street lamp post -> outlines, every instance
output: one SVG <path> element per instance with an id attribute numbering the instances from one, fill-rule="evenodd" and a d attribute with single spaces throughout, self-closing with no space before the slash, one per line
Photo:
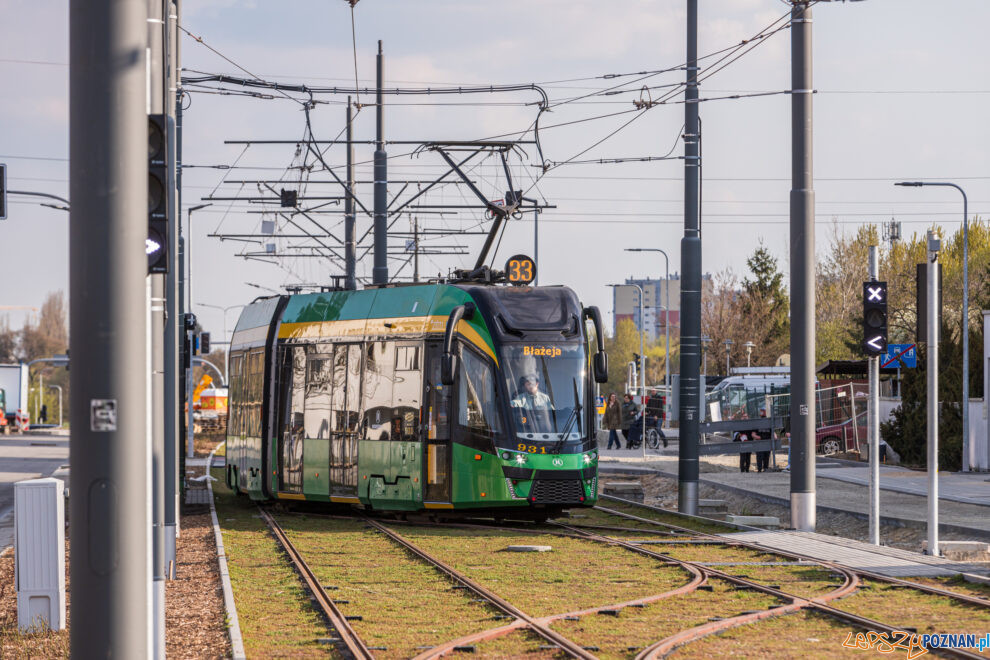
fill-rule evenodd
<path id="1" fill-rule="evenodd" d="M 609 284 L 610 287 L 629 286 L 635 287 L 639 291 L 640 323 L 640 337 L 641 341 L 640 362 L 640 370 L 641 376 L 640 380 L 641 391 L 645 402 L 646 394 L 645 348 L 645 329 L 644 306 L 644 290 L 637 284 L 631 282 L 626 284 Z M 643 435 L 642 440 L 645 453 L 646 417 L 644 407 L 644 412 L 642 416 L 643 424 Z"/>
<path id="2" fill-rule="evenodd" d="M 665 325 L 665 373 L 664 380 L 666 396 L 668 401 L 672 400 L 670 381 L 670 351 L 669 312 L 670 308 L 669 293 L 670 282 L 669 275 L 669 258 L 667 254 L 664 250 L 657 248 L 628 248 L 624 251 L 637 252 L 657 252 L 663 255 L 665 260 L 665 285 L 664 283 L 665 295 L 664 317 Z M 668 416 L 665 415 L 665 422 Z"/>
<path id="3" fill-rule="evenodd" d="M 730 374 L 730 356 L 731 346 L 734 345 L 734 341 L 731 339 L 725 339 L 724 343 L 726 351 L 726 376 L 728 377 Z"/>
<path id="4" fill-rule="evenodd" d="M 703 375 L 707 380 L 707 345 L 711 342 L 711 338 L 708 336 L 702 336 L 700 339 L 702 348 L 703 360 Z"/>
<path id="5" fill-rule="evenodd" d="M 962 320 L 963 361 L 962 370 L 962 421 L 963 469 L 966 470 L 972 463 L 969 456 L 970 448 L 969 423 L 969 350 L 968 317 L 969 311 L 968 280 L 968 201 L 966 193 L 959 185 L 949 182 L 906 181 L 894 183 L 898 186 L 911 187 L 938 186 L 954 188 L 959 191 L 963 198 L 963 267 Z"/>
<path id="6" fill-rule="evenodd" d="M 191 221 L 192 213 L 196 211 L 212 205 L 210 202 L 187 208 L 187 219 L 188 235 L 185 246 L 188 271 L 187 279 L 188 293 L 187 301 L 188 309 L 191 313 L 193 307 L 192 294 L 193 290 L 192 279 L 192 274 L 193 268 L 191 251 L 192 245 L 192 233 L 193 233 Z"/>
<path id="7" fill-rule="evenodd" d="M 229 342 L 232 340 L 228 337 L 227 331 L 226 316 L 229 310 L 239 308 L 243 308 L 247 305 L 240 304 L 224 307 L 217 305 L 202 303 L 195 303 L 199 306 L 221 310 L 223 314 L 223 335 L 224 341 L 228 343 L 225 355 L 225 380 L 227 375 L 229 372 L 229 358 L 230 346 Z"/>
<path id="8" fill-rule="evenodd" d="M 751 355 L 752 351 L 755 346 L 754 342 L 748 341 L 743 345 L 746 349 L 747 353 L 747 368 L 751 367 Z"/>

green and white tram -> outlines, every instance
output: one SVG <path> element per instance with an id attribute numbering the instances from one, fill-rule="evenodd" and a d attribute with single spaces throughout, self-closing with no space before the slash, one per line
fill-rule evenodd
<path id="1" fill-rule="evenodd" d="M 608 369 L 598 308 L 584 308 L 569 288 L 490 284 L 491 272 L 484 268 L 486 281 L 470 280 L 269 297 L 256 300 L 240 315 L 230 346 L 230 392 L 226 473 L 228 486 L 257 500 L 270 499 L 346 503 L 376 510 L 492 510 L 493 514 L 543 518 L 567 507 L 590 506 L 596 501 L 598 454 L 594 437 L 593 379 L 604 383 Z"/>

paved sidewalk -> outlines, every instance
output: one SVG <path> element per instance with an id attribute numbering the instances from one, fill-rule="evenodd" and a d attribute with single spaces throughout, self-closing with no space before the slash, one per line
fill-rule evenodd
<path id="1" fill-rule="evenodd" d="M 790 530 L 776 531 L 757 531 L 723 534 L 724 538 L 759 544 L 767 547 L 799 554 L 835 563 L 849 568 L 869 571 L 893 577 L 951 577 L 963 573 L 982 572 L 986 570 L 984 565 L 956 562 L 940 557 L 931 557 L 900 549 L 873 545 L 858 541 L 815 533 Z"/>
<path id="2" fill-rule="evenodd" d="M 20 435 L 1 436 L 0 441 L 0 551 L 13 543 L 13 523 L 14 483 L 22 480 L 48 476 L 61 465 L 68 463 L 69 449 L 69 438 L 67 432 L 52 431 L 38 433 L 30 432 Z"/>
<path id="3" fill-rule="evenodd" d="M 817 471 L 817 505 L 822 508 L 846 512 L 865 518 L 869 516 L 869 495 L 865 480 L 860 482 L 859 472 L 853 472 L 848 479 L 838 479 L 846 470 L 857 471 L 866 468 L 844 467 L 835 462 L 820 459 Z M 703 461 L 700 483 L 723 488 L 789 507 L 790 487 L 790 474 L 786 472 L 742 473 L 737 471 L 707 472 Z M 940 497 L 939 511 L 941 529 L 962 532 L 971 531 L 983 539 L 990 539 L 990 503 L 980 496 L 970 498 L 979 503 L 961 502 L 951 492 L 949 497 Z M 880 504 L 881 517 L 885 522 L 924 526 L 927 520 L 927 499 L 923 493 L 911 493 L 885 488 L 881 491 Z M 675 479 L 677 474 L 677 456 L 656 456 L 643 460 L 641 453 L 624 450 L 618 451 L 602 451 L 601 465 L 603 472 L 623 469 L 657 471 Z M 886 480 L 905 479 L 908 487 L 912 487 L 910 479 L 924 479 L 925 473 L 910 472 L 911 476 L 900 477 L 892 476 Z M 986 475 L 961 475 L 967 479 L 987 479 Z"/>
<path id="4" fill-rule="evenodd" d="M 939 502 L 945 500 L 985 506 L 990 506 L 990 473 L 965 473 L 939 472 Z M 926 497 L 928 492 L 927 473 L 891 466 L 880 466 L 880 489 L 889 491 Z M 817 470 L 818 478 L 832 479 L 865 486 L 869 486 L 869 466 L 841 467 Z"/>

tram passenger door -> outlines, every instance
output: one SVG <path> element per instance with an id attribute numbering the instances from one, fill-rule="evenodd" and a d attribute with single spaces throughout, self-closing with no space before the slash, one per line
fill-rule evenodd
<path id="1" fill-rule="evenodd" d="M 439 342 L 431 342 L 426 345 L 426 358 L 424 372 L 424 443 L 424 501 L 428 503 L 449 503 L 451 498 L 451 448 L 450 431 L 452 386 L 444 386 L 441 382 L 441 367 L 442 347 Z"/>

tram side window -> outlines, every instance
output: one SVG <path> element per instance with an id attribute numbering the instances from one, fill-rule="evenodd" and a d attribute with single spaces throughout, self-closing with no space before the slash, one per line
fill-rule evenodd
<path id="1" fill-rule="evenodd" d="M 240 426 L 241 414 L 241 408 L 243 404 L 243 396 L 241 392 L 241 387 L 243 360 L 243 354 L 238 352 L 232 355 L 230 361 L 230 399 L 231 405 L 229 411 L 229 418 L 228 422 L 229 426 L 228 434 L 234 436 L 238 436 L 242 434 Z"/>
<path id="2" fill-rule="evenodd" d="M 324 347 L 310 347 L 310 354 L 307 360 L 305 393 L 304 416 L 305 438 L 329 438 L 330 401 L 333 346 Z"/>
<path id="3" fill-rule="evenodd" d="M 481 358 L 471 350 L 463 347 L 461 353 L 458 416 L 459 424 L 477 433 L 486 434 L 499 431 L 500 426 L 495 401 L 495 386 L 491 367 Z"/>
<path id="4" fill-rule="evenodd" d="M 422 375 L 420 363 L 421 349 L 420 345 L 407 345 L 401 344 L 396 346 L 396 370 L 393 397 L 392 440 L 419 441 L 419 421 L 422 396 Z"/>
<path id="5" fill-rule="evenodd" d="M 248 364 L 250 370 L 249 377 L 250 381 L 248 387 L 250 394 L 249 427 L 249 433 L 251 437 L 261 437 L 261 415 L 264 379 L 263 372 L 264 367 L 263 352 L 259 350 L 251 353 L 249 357 Z"/>
<path id="6" fill-rule="evenodd" d="M 365 352 L 365 373 L 363 386 L 364 414 L 364 438 L 371 440 L 390 440 L 393 412 L 393 385 L 395 377 L 395 358 L 394 343 L 380 341 L 366 343 Z"/>

